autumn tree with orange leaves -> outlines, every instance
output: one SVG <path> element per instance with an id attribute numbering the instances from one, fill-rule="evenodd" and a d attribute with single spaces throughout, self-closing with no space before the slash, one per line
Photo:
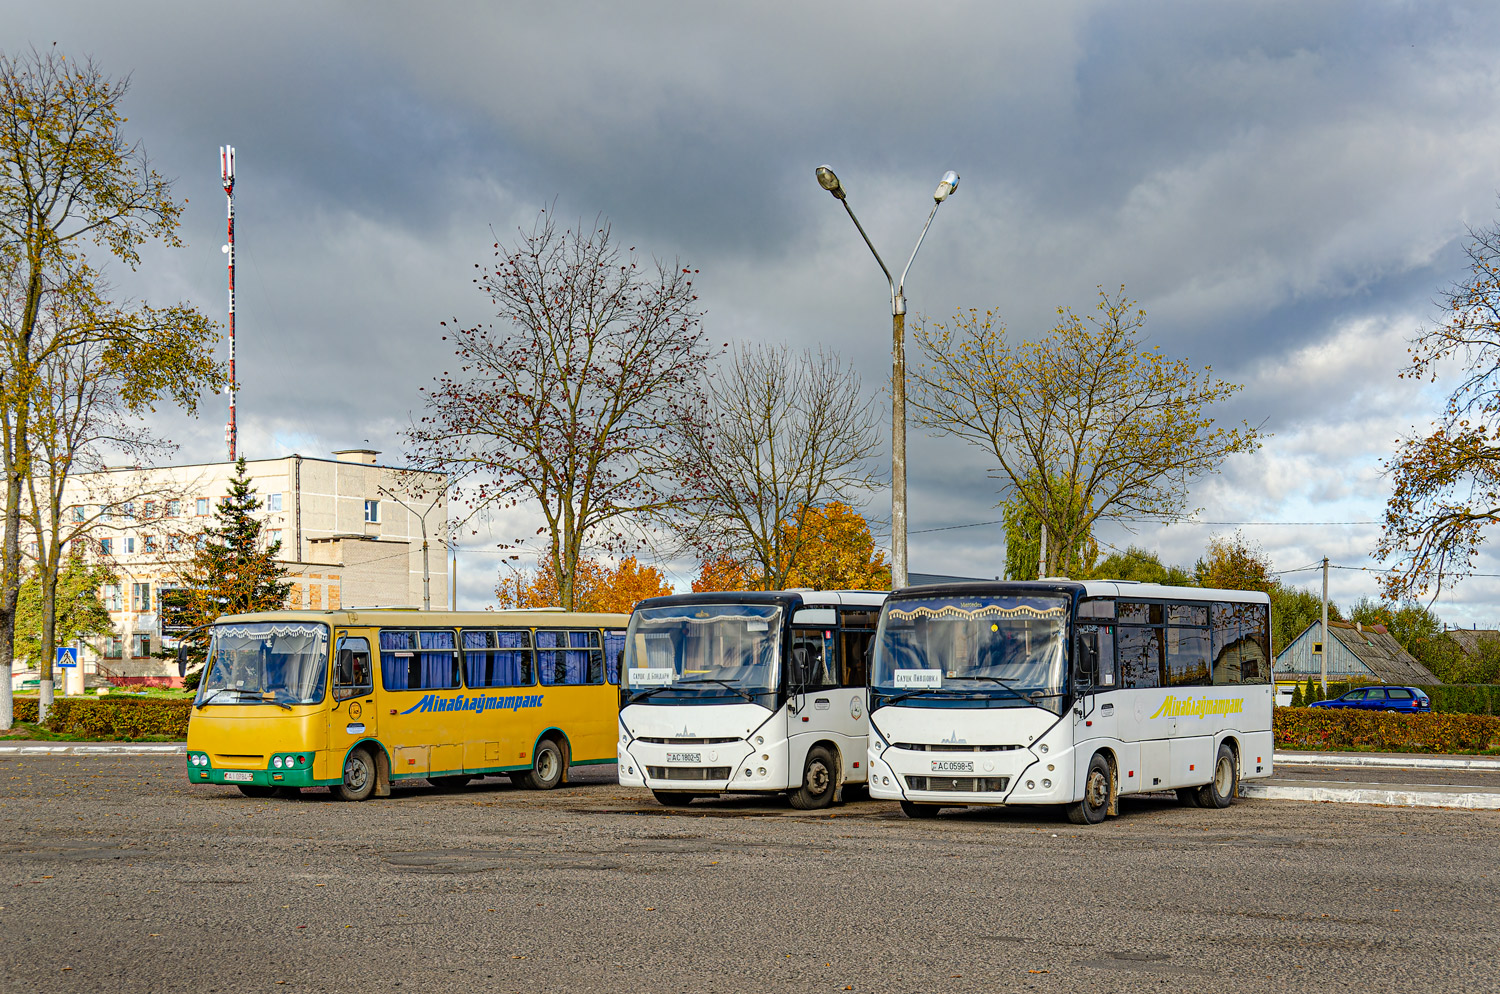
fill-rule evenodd
<path id="1" fill-rule="evenodd" d="M 723 556 L 704 561 L 692 587 L 694 592 L 755 590 L 800 587 L 823 590 L 840 589 L 890 590 L 891 571 L 883 553 L 876 550 L 868 522 L 851 506 L 835 501 L 821 507 L 798 507 L 796 515 L 780 522 L 781 544 L 786 560 L 775 575 L 781 579 L 779 584 L 751 565 Z M 796 550 L 794 561 L 790 550 Z"/>
<path id="2" fill-rule="evenodd" d="M 588 557 L 580 558 L 574 577 L 574 610 L 619 613 L 629 613 L 641 599 L 670 595 L 673 591 L 662 572 L 653 567 L 641 565 L 634 556 L 626 558 L 613 568 Z M 502 577 L 495 591 L 500 608 L 533 608 L 562 606 L 557 576 L 550 559 L 543 557 L 535 573 Z"/>
<path id="3" fill-rule="evenodd" d="M 1375 556 L 1392 563 L 1382 582 L 1387 598 L 1397 601 L 1430 593 L 1434 599 L 1443 588 L 1471 574 L 1474 560 L 1487 538 L 1489 526 L 1500 521 L 1500 223 L 1481 230 L 1470 229 L 1469 276 L 1449 289 L 1442 299 L 1446 314 L 1442 322 L 1419 335 L 1412 344 L 1410 365 L 1399 374 L 1404 378 L 1436 382 L 1448 367 L 1456 367 L 1458 375 L 1442 411 L 1429 432 L 1398 438 L 1396 454 L 1386 465 L 1393 483 Z"/>

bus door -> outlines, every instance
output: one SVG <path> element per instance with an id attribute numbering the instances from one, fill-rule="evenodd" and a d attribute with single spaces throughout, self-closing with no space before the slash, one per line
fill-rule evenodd
<path id="1" fill-rule="evenodd" d="M 836 618 L 833 608 L 803 608 L 793 619 L 792 642 L 788 687 L 795 713 L 789 713 L 789 758 L 788 783 L 800 785 L 806 753 L 816 738 L 831 738 L 839 744 L 844 766 L 863 758 L 864 749 L 855 750 L 851 741 L 852 728 L 863 718 L 863 688 L 845 688 L 840 686 L 836 647 Z M 854 718 L 851 711 L 854 694 L 860 699 L 859 718 Z M 809 623 L 822 623 L 813 628 Z"/>
<path id="2" fill-rule="evenodd" d="M 1074 706 L 1075 740 L 1086 761 L 1093 751 L 1083 749 L 1082 744 L 1095 739 L 1116 739 L 1119 733 L 1114 690 L 1116 682 L 1113 624 L 1079 622 L 1075 626 L 1074 679 Z"/>
<path id="3" fill-rule="evenodd" d="M 350 747 L 361 739 L 376 736 L 378 711 L 375 706 L 372 655 L 368 638 L 340 631 L 336 634 L 332 688 L 333 701 L 329 714 L 328 744 L 332 764 L 341 764 Z M 328 776 L 338 776 L 342 768 L 328 771 Z"/>

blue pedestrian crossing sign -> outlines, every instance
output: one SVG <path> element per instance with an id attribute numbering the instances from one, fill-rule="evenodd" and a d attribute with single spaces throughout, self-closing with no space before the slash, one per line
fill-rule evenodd
<path id="1" fill-rule="evenodd" d="M 76 647 L 66 646 L 60 646 L 56 648 L 56 659 L 55 663 L 58 667 L 65 668 L 73 668 L 77 666 L 78 662 L 78 651 Z"/>

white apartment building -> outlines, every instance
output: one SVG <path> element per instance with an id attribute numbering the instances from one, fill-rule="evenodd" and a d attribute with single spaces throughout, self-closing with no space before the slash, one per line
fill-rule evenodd
<path id="1" fill-rule="evenodd" d="M 379 464 L 374 450 L 348 448 L 323 459 L 299 455 L 246 461 L 246 472 L 262 505 L 263 538 L 279 542 L 292 584 L 288 608 L 320 609 L 354 606 L 422 606 L 424 589 L 423 517 L 429 544 L 429 598 L 434 609 L 448 605 L 446 476 Z M 100 594 L 116 625 L 115 637 L 82 649 L 83 670 L 119 683 L 172 683 L 178 678 L 175 661 L 151 656 L 163 648 L 161 601 L 163 591 L 180 585 L 181 572 L 204 529 L 214 523 L 214 507 L 228 495 L 235 466 L 228 462 L 143 469 L 123 468 L 76 476 L 68 482 L 64 504 L 71 521 L 88 522 L 86 545 L 88 557 L 107 560 L 114 566 L 120 582 L 106 585 Z"/>

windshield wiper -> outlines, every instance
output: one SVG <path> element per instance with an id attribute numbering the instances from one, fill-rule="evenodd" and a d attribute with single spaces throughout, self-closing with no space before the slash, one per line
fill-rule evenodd
<path id="1" fill-rule="evenodd" d="M 950 678 L 956 679 L 991 682 L 1000 686 L 1013 696 L 1031 704 L 1032 695 L 1023 694 L 1006 681 L 994 676 L 970 675 Z"/>
<path id="2" fill-rule="evenodd" d="M 695 679 L 677 681 L 675 685 L 710 683 L 718 684 L 722 686 L 753 704 L 756 702 L 753 696 L 729 681 L 715 678 L 693 678 Z"/>
<path id="3" fill-rule="evenodd" d="M 261 696 L 263 701 L 274 704 L 286 710 L 293 710 L 290 704 L 283 702 L 276 698 L 274 690 L 268 694 L 264 693 Z"/>
<path id="4" fill-rule="evenodd" d="M 195 705 L 195 709 L 200 709 L 208 704 L 215 698 L 221 694 L 229 692 L 233 692 L 239 694 L 244 692 L 241 688 L 229 687 L 222 687 L 214 690 L 206 697 Z"/>
<path id="5" fill-rule="evenodd" d="M 941 693 L 942 688 L 929 687 L 914 689 L 903 693 L 897 694 L 885 700 L 885 705 L 891 705 L 918 695 L 929 693 L 937 692 Z"/>

